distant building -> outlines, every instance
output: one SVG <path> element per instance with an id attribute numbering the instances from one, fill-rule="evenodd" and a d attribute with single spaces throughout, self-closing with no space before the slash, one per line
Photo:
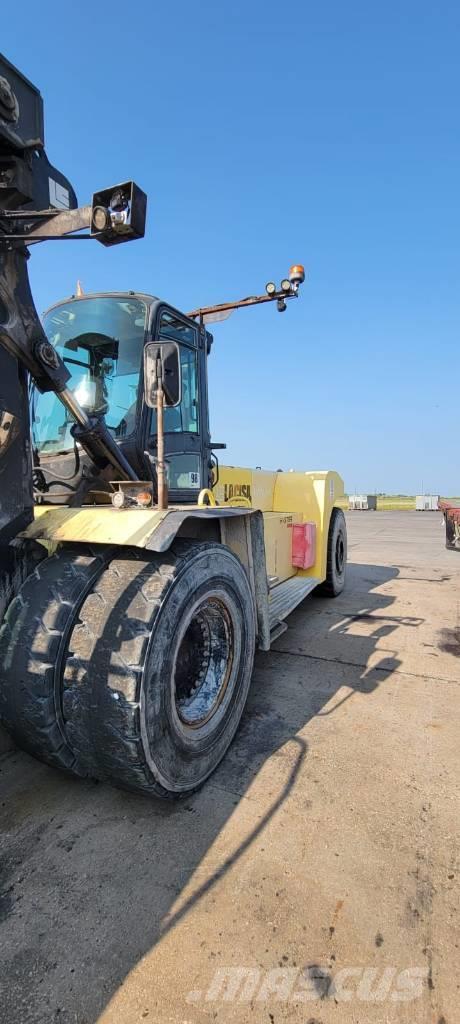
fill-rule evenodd
<path id="1" fill-rule="evenodd" d="M 377 495 L 349 495 L 348 501 L 349 503 L 349 510 L 377 510 Z"/>
<path id="2" fill-rule="evenodd" d="M 416 495 L 415 511 L 437 511 L 439 506 L 438 507 L 439 499 L 439 495 L 429 494 L 423 495 Z"/>

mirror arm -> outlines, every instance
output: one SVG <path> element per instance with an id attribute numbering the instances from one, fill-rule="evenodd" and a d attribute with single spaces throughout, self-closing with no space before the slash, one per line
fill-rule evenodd
<path id="1" fill-rule="evenodd" d="M 156 403 L 157 425 L 157 489 L 158 493 L 157 498 L 157 502 L 159 510 L 165 510 L 168 506 L 168 491 L 165 468 L 164 449 L 164 396 L 162 374 L 162 364 L 160 356 L 156 365 Z"/>

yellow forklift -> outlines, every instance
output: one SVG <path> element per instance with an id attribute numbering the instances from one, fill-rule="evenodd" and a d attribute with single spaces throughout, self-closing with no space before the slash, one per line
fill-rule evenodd
<path id="1" fill-rule="evenodd" d="M 266 651 L 285 628 L 287 615 L 313 590 L 336 596 L 344 588 L 346 565 L 346 527 L 338 502 L 344 485 L 336 472 L 284 473 L 220 466 L 217 452 L 225 446 L 211 441 L 208 412 L 207 363 L 214 342 L 207 326 L 240 307 L 273 301 L 282 313 L 304 280 L 304 268 L 296 264 L 279 286 L 269 281 L 264 294 L 183 313 L 162 300 L 140 292 L 78 295 L 53 306 L 39 323 L 26 275 L 29 246 L 46 239 L 91 237 L 108 246 L 144 235 L 146 195 L 131 182 L 96 193 L 90 206 L 78 208 L 71 184 L 49 164 L 44 151 L 40 93 L 4 60 L 0 65 L 0 181 L 7 182 L 0 195 L 0 551 L 2 623 L 0 627 L 0 718 L 20 746 L 53 766 L 165 798 L 181 796 L 201 785 L 222 759 L 238 727 L 248 694 L 256 647 Z"/>

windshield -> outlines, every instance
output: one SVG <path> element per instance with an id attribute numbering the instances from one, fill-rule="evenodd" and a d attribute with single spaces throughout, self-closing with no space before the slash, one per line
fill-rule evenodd
<path id="1" fill-rule="evenodd" d="M 49 311 L 44 318 L 44 328 L 49 340 L 57 350 L 71 374 L 68 386 L 88 414 L 104 415 L 108 427 L 116 438 L 123 438 L 135 431 L 138 386 L 145 332 L 147 307 L 143 301 L 128 296 L 73 299 Z M 74 420 L 53 393 L 40 394 L 36 389 L 33 394 L 33 425 L 34 443 L 39 450 L 53 452 L 71 449 L 74 443 L 70 430 Z"/>

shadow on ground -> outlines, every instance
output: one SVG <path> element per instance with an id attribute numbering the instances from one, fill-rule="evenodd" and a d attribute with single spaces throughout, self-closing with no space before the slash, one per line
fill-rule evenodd
<path id="1" fill-rule="evenodd" d="M 415 630 L 420 620 L 404 620 L 391 616 L 392 595 L 379 593 L 379 587 L 398 575 L 397 568 L 350 564 L 348 588 L 335 602 L 310 597 L 290 618 L 291 629 L 280 638 L 272 653 L 258 655 L 250 698 L 239 733 L 220 768 L 200 793 L 177 804 L 162 804 L 86 781 L 69 778 L 18 752 L 1 762 L 2 867 L 0 907 L 2 976 L 0 995 L 3 1019 L 11 1024 L 58 1021 L 62 1024 L 93 1024 L 123 980 L 143 955 L 223 877 L 260 834 L 295 787 L 302 764 L 308 757 L 308 743 L 303 730 L 312 717 L 333 715 L 337 705 L 357 692 L 368 695 L 400 666 L 396 651 L 368 669 L 368 662 L 380 637 L 390 635 L 400 624 Z M 269 757 L 285 757 L 284 781 L 263 815 L 253 814 L 254 826 L 202 882 L 199 876 L 192 895 L 176 909 L 176 902 L 205 855 Z M 366 635 L 355 636 L 351 626 L 361 619 L 370 625 Z M 333 702 L 344 681 L 345 665 L 347 694 Z M 305 636 L 312 638 L 312 654 L 304 652 Z"/>

